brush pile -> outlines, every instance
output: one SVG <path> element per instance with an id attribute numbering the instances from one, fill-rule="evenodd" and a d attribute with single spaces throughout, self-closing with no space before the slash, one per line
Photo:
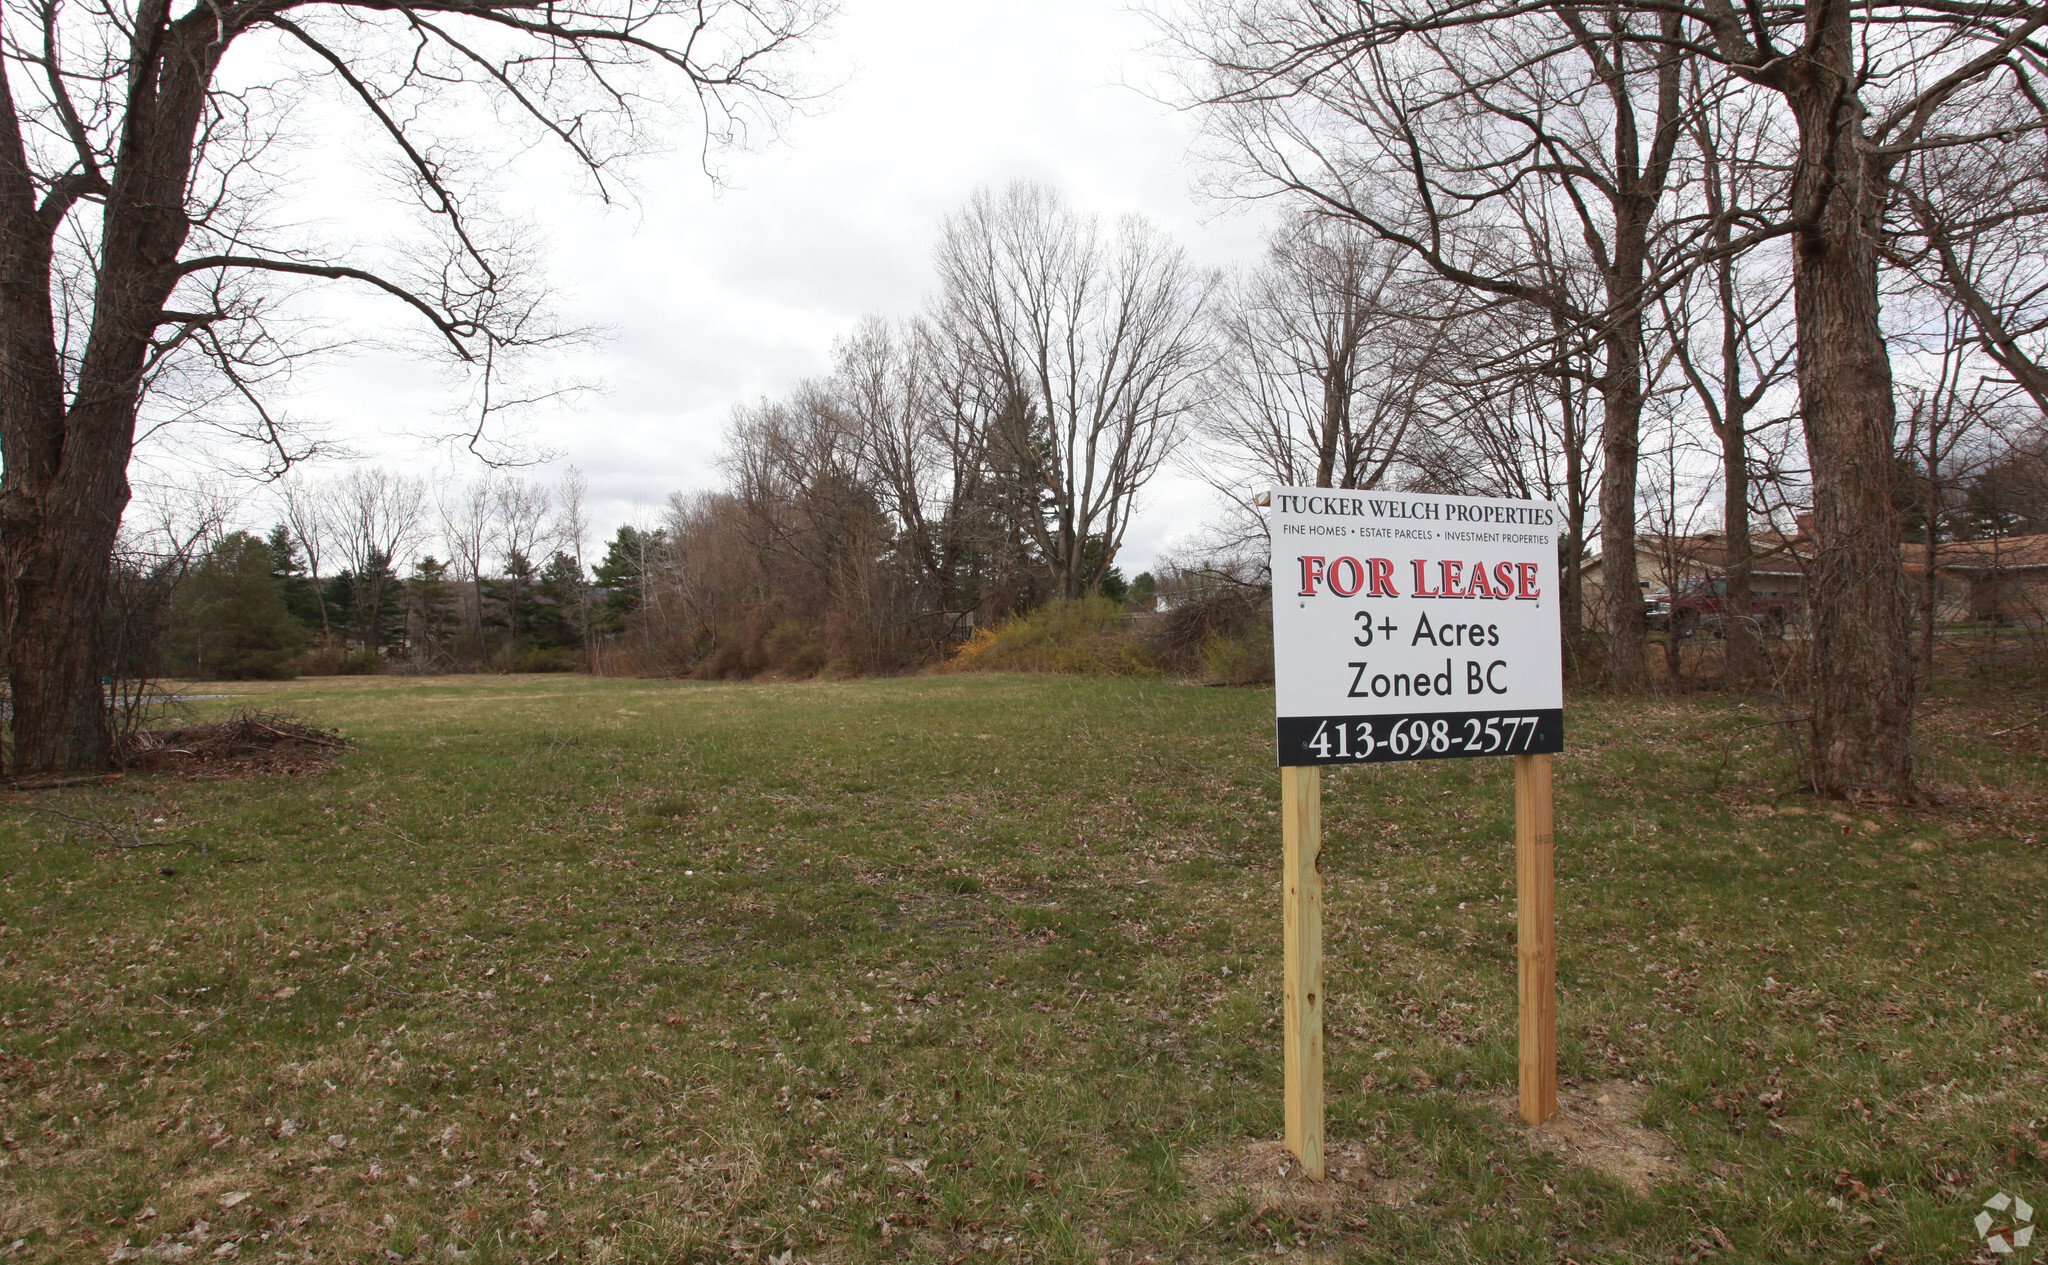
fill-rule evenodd
<path id="1" fill-rule="evenodd" d="M 124 741 L 120 764 L 130 771 L 171 773 L 199 777 L 254 773 L 307 774 L 321 772 L 352 746 L 332 730 L 323 730 L 290 714 L 243 711 L 222 720 L 173 728 L 141 730 Z"/>

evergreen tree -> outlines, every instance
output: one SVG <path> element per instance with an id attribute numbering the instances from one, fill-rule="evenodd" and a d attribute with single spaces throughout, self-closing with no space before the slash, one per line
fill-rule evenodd
<path id="1" fill-rule="evenodd" d="M 449 577 L 450 565 L 426 555 L 418 561 L 413 575 L 405 582 L 407 636 L 413 645 L 435 655 L 442 654 L 453 638 L 460 633 L 461 618 L 455 586 Z"/>
<path id="2" fill-rule="evenodd" d="M 2048 452 L 2016 450 L 1986 467 L 1967 486 L 1963 507 L 1972 535 L 1984 537 L 2027 535 L 2048 531 Z"/>
<path id="3" fill-rule="evenodd" d="M 572 647 L 581 645 L 582 640 L 578 622 L 581 613 L 580 598 L 583 581 L 581 569 L 573 557 L 559 550 L 550 558 L 540 574 L 535 592 L 536 601 L 529 633 L 537 645 L 548 647 Z"/>
<path id="4" fill-rule="evenodd" d="M 645 572 L 666 546 L 666 535 L 660 530 L 642 531 L 630 525 L 622 525 L 608 547 L 604 559 L 593 568 L 596 585 L 604 593 L 591 612 L 596 632 L 607 634 L 621 631 L 626 616 L 637 610 L 644 600 Z"/>
<path id="5" fill-rule="evenodd" d="M 372 549 L 361 572 L 346 572 L 350 597 L 348 621 L 355 639 L 374 656 L 386 646 L 402 642 L 405 631 L 405 611 L 402 599 L 402 582 L 393 569 L 389 557 Z"/>
<path id="6" fill-rule="evenodd" d="M 502 587 L 508 630 L 515 646 L 530 630 L 537 607 L 533 590 L 537 573 L 532 561 L 521 552 L 515 550 L 508 553 Z"/>
<path id="7" fill-rule="evenodd" d="M 289 613 L 311 632 L 323 628 L 320 594 L 309 578 L 296 541 L 285 524 L 279 523 L 273 527 L 265 543 L 272 556 L 272 575 L 278 581 L 280 594 Z"/>
<path id="8" fill-rule="evenodd" d="M 1102 536 L 1092 536 L 1085 542 L 1082 556 L 1084 569 L 1088 575 L 1095 577 L 1094 589 L 1102 596 L 1121 603 L 1128 591 L 1129 585 L 1120 568 L 1111 563 L 1108 567 L 1103 566 L 1106 543 Z"/>
<path id="9" fill-rule="evenodd" d="M 308 633 L 287 608 L 281 585 L 275 574 L 276 554 L 269 543 L 245 532 L 235 532 L 218 542 L 184 580 L 173 598 L 166 643 L 166 659 L 175 670 L 203 679 L 287 679 L 291 674 L 287 664 L 306 644 Z"/>
<path id="10" fill-rule="evenodd" d="M 332 625 L 346 641 L 348 630 L 353 627 L 356 588 L 353 572 L 346 568 L 329 577 L 322 587 L 322 599 Z"/>

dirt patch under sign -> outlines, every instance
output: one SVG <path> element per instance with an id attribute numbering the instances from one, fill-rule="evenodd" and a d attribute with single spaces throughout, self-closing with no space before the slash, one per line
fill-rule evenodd
<path id="1" fill-rule="evenodd" d="M 1354 1143 L 1329 1144 L 1325 1150 L 1326 1181 L 1307 1179 L 1298 1161 L 1279 1140 L 1240 1140 L 1189 1158 L 1185 1166 L 1206 1210 L 1212 1210 L 1242 1194 L 1260 1211 L 1324 1220 L 1365 1204 L 1399 1206 L 1410 1201 L 1409 1184 L 1387 1177 L 1385 1166 L 1368 1147 Z"/>
<path id="2" fill-rule="evenodd" d="M 1601 1172 L 1640 1194 L 1684 1170 L 1672 1140 L 1638 1123 L 1649 1091 L 1633 1081 L 1618 1080 L 1584 1085 L 1559 1087 L 1559 1114 L 1540 1126 L 1530 1127 L 1519 1120 L 1517 1099 L 1509 1094 L 1493 1100 L 1520 1125 L 1533 1147 L 1553 1152 L 1565 1161 Z"/>

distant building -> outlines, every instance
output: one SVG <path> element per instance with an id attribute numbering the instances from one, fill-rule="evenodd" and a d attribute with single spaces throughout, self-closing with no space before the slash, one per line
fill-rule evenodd
<path id="1" fill-rule="evenodd" d="M 1936 619 L 1942 623 L 1977 621 L 2034 624 L 2048 622 L 2048 533 L 2022 536 L 1939 542 L 1936 552 Z M 1638 565 L 1642 600 L 1667 599 L 1673 593 L 1726 593 L 1727 551 L 1725 536 L 1718 531 L 1689 536 L 1645 536 L 1638 538 Z M 1803 528 L 1795 535 L 1761 531 L 1752 537 L 1751 592 L 1758 598 L 1803 598 L 1814 544 Z M 1917 611 L 1927 570 L 1923 544 L 1902 544 L 1902 564 L 1908 578 L 1913 606 Z M 1583 569 L 1584 599 L 1589 621 L 1596 621 L 1604 599 L 1603 560 L 1595 556 Z"/>
<path id="2" fill-rule="evenodd" d="M 1667 598 L 1674 592 L 1724 592 L 1727 572 L 1727 545 L 1724 533 L 1711 531 L 1691 536 L 1648 535 L 1637 538 L 1637 564 L 1642 599 Z M 1805 535 L 1787 536 L 1772 531 L 1752 533 L 1751 594 L 1760 597 L 1803 598 L 1805 590 L 1805 560 L 1800 551 L 1807 543 Z M 1589 560 L 1582 571 L 1583 599 L 1589 621 L 1596 620 L 1605 598 L 1603 558 L 1597 556 Z"/>
<path id="3" fill-rule="evenodd" d="M 1942 622 L 1972 620 L 2005 623 L 2039 624 L 2048 619 L 2048 533 L 2022 536 L 1943 542 L 1936 547 L 1937 619 Z M 1924 546 L 1908 545 L 1905 550 L 1906 569 L 1916 587 L 1925 581 Z"/>

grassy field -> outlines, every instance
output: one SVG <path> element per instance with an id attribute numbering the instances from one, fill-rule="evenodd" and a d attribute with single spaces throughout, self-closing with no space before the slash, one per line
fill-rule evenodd
<path id="1" fill-rule="evenodd" d="M 1920 728 L 1934 807 L 1846 810 L 1797 794 L 1782 730 L 1733 700 L 1574 704 L 1559 772 L 1560 1051 L 1576 1128 L 1532 1139 L 1511 1115 L 1515 1066 L 1510 766 L 1498 760 L 1345 769 L 1326 778 L 1329 1132 L 1338 1179 L 1318 1189 L 1280 1175 L 1278 835 L 1270 692 L 1063 678 L 953 676 L 828 684 L 716 685 L 565 678 L 331 679 L 215 690 L 340 728 L 359 748 L 320 777 L 158 777 L 0 800 L 0 1261 L 1223 1261 L 1265 1256 L 1384 1261 L 1970 1261 L 1982 1248 L 1969 1219 L 2001 1188 L 2048 1207 L 2048 758 L 2025 710 L 1947 701 Z"/>

